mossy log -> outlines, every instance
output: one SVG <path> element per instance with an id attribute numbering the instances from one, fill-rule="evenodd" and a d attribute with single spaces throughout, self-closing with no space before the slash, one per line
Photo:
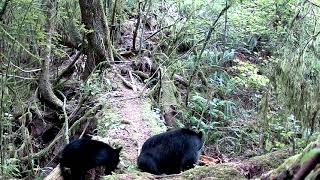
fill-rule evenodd
<path id="1" fill-rule="evenodd" d="M 127 173 L 119 174 L 116 173 L 112 175 L 105 176 L 100 179 L 105 180 L 118 180 L 137 179 L 141 180 L 160 179 L 169 179 L 173 180 L 186 179 L 209 179 L 213 180 L 218 179 L 230 180 L 235 179 L 239 180 L 244 179 L 250 179 L 255 177 L 259 177 L 262 173 L 266 172 L 278 167 L 285 159 L 289 157 L 289 150 L 280 150 L 273 152 L 260 156 L 254 157 L 250 159 L 239 162 L 233 162 L 218 164 L 207 166 L 198 166 L 194 168 L 179 174 L 169 175 L 162 175 L 158 176 L 136 170 Z M 48 180 L 53 179 L 60 179 L 60 170 L 58 166 L 44 179 Z"/>
<path id="2" fill-rule="evenodd" d="M 233 162 L 218 164 L 207 166 L 198 166 L 194 168 L 184 172 L 180 174 L 170 175 L 164 175 L 158 176 L 147 173 L 141 172 L 136 170 L 129 173 L 121 174 L 116 174 L 103 177 L 102 180 L 135 179 L 143 180 L 156 179 L 169 179 L 173 180 L 186 179 L 222 179 L 227 180 L 238 179 L 250 179 L 255 177 L 259 177 L 261 174 L 270 170 L 278 167 L 285 159 L 289 157 L 289 150 L 280 150 L 273 152 L 260 156 L 254 157 L 250 159 L 239 162 Z"/>
<path id="3" fill-rule="evenodd" d="M 307 145 L 305 149 L 300 153 L 290 157 L 287 159 L 279 166 L 275 169 L 269 172 L 262 177 L 262 179 L 291 179 L 293 178 L 295 174 L 297 174 L 300 169 L 300 168 L 305 168 L 302 161 L 305 154 L 309 152 L 312 149 L 316 147 L 320 147 L 320 134 L 317 138 L 316 136 L 317 139 Z M 308 177 L 314 177 L 316 173 L 319 173 L 319 168 L 317 168 L 307 176 L 307 179 L 311 179 Z"/>

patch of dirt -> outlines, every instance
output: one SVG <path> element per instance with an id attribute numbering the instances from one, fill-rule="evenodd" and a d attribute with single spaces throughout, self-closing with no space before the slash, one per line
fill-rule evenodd
<path id="1" fill-rule="evenodd" d="M 114 75 L 113 83 L 116 83 L 117 88 L 116 91 L 102 95 L 99 99 L 101 104 L 105 104 L 106 108 L 103 116 L 104 119 L 100 121 L 100 128 L 105 130 L 105 132 L 99 136 L 104 136 L 104 138 L 100 140 L 112 145 L 114 147 L 118 145 L 123 147 L 121 155 L 121 169 L 128 168 L 136 167 L 137 158 L 139 154 L 141 148 L 144 142 L 150 137 L 155 134 L 153 127 L 152 128 L 153 123 L 150 122 L 146 116 L 146 110 L 148 110 L 148 114 L 153 114 L 157 116 L 150 108 L 146 109 L 146 105 L 149 103 L 147 99 L 143 97 L 139 97 L 139 92 L 128 88 L 123 85 L 121 79 L 115 76 Z M 143 85 L 138 82 L 134 82 L 138 90 L 139 89 L 143 89 Z M 160 122 L 160 117 L 158 117 L 158 121 L 156 125 Z"/>

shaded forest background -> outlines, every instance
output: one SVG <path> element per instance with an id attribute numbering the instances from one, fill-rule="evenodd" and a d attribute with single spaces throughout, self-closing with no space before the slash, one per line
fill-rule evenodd
<path id="1" fill-rule="evenodd" d="M 32 178 L 46 176 L 56 165 L 57 152 L 68 142 L 81 136 L 86 133 L 99 135 L 98 120 L 101 116 L 102 106 L 96 99 L 103 93 L 110 93 L 117 89 L 114 77 L 129 89 L 140 94 L 138 98 L 147 98 L 151 100 L 153 110 L 157 110 L 160 119 L 168 128 L 185 127 L 205 132 L 206 138 L 203 155 L 214 160 L 206 165 L 240 161 L 268 153 L 286 150 L 286 156 L 293 156 L 276 170 L 266 169 L 243 174 L 247 178 L 260 177 L 264 172 L 266 177 L 273 176 L 284 178 L 291 177 L 298 172 L 304 155 L 311 156 L 320 152 L 306 153 L 311 149 L 319 145 L 320 95 L 320 0 L 212 0 L 171 0 L 163 1 L 151 0 L 95 0 L 91 1 L 51 0 L 1 0 L 0 7 L 0 178 Z M 315 176 L 320 173 L 316 168 L 311 176 Z"/>

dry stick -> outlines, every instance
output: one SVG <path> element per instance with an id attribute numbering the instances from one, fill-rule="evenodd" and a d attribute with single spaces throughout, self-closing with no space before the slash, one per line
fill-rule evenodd
<path id="1" fill-rule="evenodd" d="M 149 75 L 141 71 L 140 71 L 136 70 L 138 71 L 133 71 L 133 75 L 138 76 L 141 80 L 143 78 L 144 79 L 148 79 L 149 77 Z"/>
<path id="2" fill-rule="evenodd" d="M 26 161 L 29 157 L 33 159 L 39 158 L 45 154 L 47 152 L 62 138 L 62 134 L 65 128 L 65 125 L 63 125 L 63 126 L 53 141 L 45 148 L 36 153 L 31 154 L 27 156 L 21 158 L 21 160 Z M 88 119 L 89 116 L 93 113 L 101 108 L 101 106 L 96 106 L 94 107 L 88 111 L 68 129 L 71 133 L 73 129 L 82 122 Z"/>
<path id="3" fill-rule="evenodd" d="M 64 99 L 63 102 L 63 110 L 65 121 L 65 138 L 67 145 L 69 142 L 69 134 L 68 136 L 69 132 L 68 122 L 69 124 L 68 119 L 68 118 L 66 110 L 66 97 L 62 92 L 58 90 L 58 91 L 63 98 Z"/>
<path id="4" fill-rule="evenodd" d="M 16 65 L 10 61 L 10 65 L 18 69 L 23 72 L 27 73 L 31 73 L 41 71 L 41 69 L 26 70 L 25 70 L 20 67 Z"/>
<path id="5" fill-rule="evenodd" d="M 134 81 L 132 74 L 132 71 L 129 71 L 129 75 L 131 80 L 132 86 L 133 91 L 136 92 L 137 91 L 137 87 L 135 86 Z"/>
<path id="6" fill-rule="evenodd" d="M 203 119 L 204 112 L 208 110 L 209 108 L 209 104 L 212 97 L 212 93 L 209 98 L 206 103 L 206 104 L 201 113 L 201 115 L 197 125 L 197 131 L 200 127 L 200 124 L 202 119 Z"/>
<path id="7" fill-rule="evenodd" d="M 129 87 L 129 88 L 133 89 L 133 85 L 122 76 L 120 74 L 116 74 L 118 78 L 119 77 L 121 79 L 125 86 Z"/>
<path id="8" fill-rule="evenodd" d="M 317 4 L 309 0 L 307 0 L 310 4 L 319 8 L 320 8 L 320 5 Z"/>
<path id="9" fill-rule="evenodd" d="M 147 87 L 152 81 L 151 80 L 156 74 L 159 70 L 160 69 L 160 65 L 156 70 L 150 77 L 149 79 L 150 79 L 144 86 L 140 94 L 141 97 L 143 94 L 143 93 Z"/>
<path id="10" fill-rule="evenodd" d="M 174 25 L 176 25 L 174 24 L 176 23 L 172 24 L 161 28 L 151 35 L 144 40 L 147 40 L 151 38 L 157 34 L 165 29 L 172 27 Z"/>
<path id="11" fill-rule="evenodd" d="M 29 77 L 25 77 L 16 75 L 6 74 L 0 73 L 0 76 L 3 76 L 12 77 L 24 80 L 37 80 L 38 78 Z"/>
<path id="12" fill-rule="evenodd" d="M 160 70 L 159 68 L 159 77 L 158 75 L 159 79 L 159 82 L 158 80 L 159 84 L 158 99 L 158 104 L 162 104 L 160 103 L 161 99 L 161 93 L 163 85 L 162 80 L 163 80 L 162 75 L 163 77 L 162 71 L 164 70 L 160 67 L 162 66 L 159 66 Z"/>
<path id="13" fill-rule="evenodd" d="M 24 130 L 24 136 L 26 143 L 26 148 L 28 151 L 29 152 L 32 154 L 33 154 L 33 150 L 32 145 L 30 134 L 27 127 L 25 127 Z M 29 158 L 28 159 L 28 163 L 30 167 L 33 167 L 33 162 L 31 157 Z M 31 168 L 31 174 L 29 175 L 34 176 L 35 172 L 34 174 L 34 170 L 35 169 Z"/>

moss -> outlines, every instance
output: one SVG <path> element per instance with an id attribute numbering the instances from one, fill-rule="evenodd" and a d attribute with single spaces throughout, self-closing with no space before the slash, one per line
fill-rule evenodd
<path id="1" fill-rule="evenodd" d="M 288 150 L 280 150 L 282 151 L 277 151 L 263 155 L 251 158 L 250 161 L 255 161 L 260 164 L 261 167 L 265 170 L 269 170 L 277 167 L 283 163 L 283 162 L 289 155 Z"/>
<path id="2" fill-rule="evenodd" d="M 198 166 L 194 168 L 184 172 L 178 175 L 171 175 L 165 176 L 167 175 L 156 176 L 151 174 L 138 171 L 137 170 L 133 172 L 124 174 L 116 174 L 102 177 L 101 179 L 104 180 L 119 180 L 134 179 L 139 180 L 160 179 L 177 179 L 175 180 L 182 179 L 209 179 L 213 180 L 218 179 L 229 180 L 238 179 L 236 180 L 247 179 L 243 176 L 242 176 L 235 166 L 231 164 L 217 164 L 219 165 L 209 166 Z"/>
<path id="3" fill-rule="evenodd" d="M 209 166 L 199 166 L 193 169 L 191 169 L 182 173 L 182 179 L 222 179 L 226 180 L 230 179 L 246 179 L 245 177 L 240 174 L 236 167 L 235 167 L 231 164 L 217 164 L 219 165 Z"/>
<path id="4" fill-rule="evenodd" d="M 98 135 L 102 137 L 106 137 L 108 132 L 109 127 L 112 126 L 121 126 L 121 119 L 119 115 L 117 113 L 112 107 L 111 105 L 108 105 L 107 101 L 106 104 L 102 109 L 102 115 L 98 120 L 97 129 L 98 131 Z"/>
<path id="5" fill-rule="evenodd" d="M 147 180 L 152 179 L 153 174 L 152 176 L 151 174 L 138 171 L 134 171 L 134 172 L 122 174 L 115 174 L 101 177 L 101 180 L 126 180 L 130 179 L 141 180 Z"/>
<path id="6" fill-rule="evenodd" d="M 143 120 L 146 121 L 149 127 L 148 127 L 152 134 L 153 135 L 161 133 L 166 131 L 166 127 L 159 119 L 159 115 L 152 111 L 151 108 L 152 107 L 151 102 L 150 100 L 146 100 L 143 106 Z"/>
<path id="7" fill-rule="evenodd" d="M 297 155 L 292 156 L 284 161 L 278 168 L 273 171 L 272 170 L 271 176 L 277 175 L 286 170 L 293 164 L 300 158 L 301 154 L 297 154 Z"/>

